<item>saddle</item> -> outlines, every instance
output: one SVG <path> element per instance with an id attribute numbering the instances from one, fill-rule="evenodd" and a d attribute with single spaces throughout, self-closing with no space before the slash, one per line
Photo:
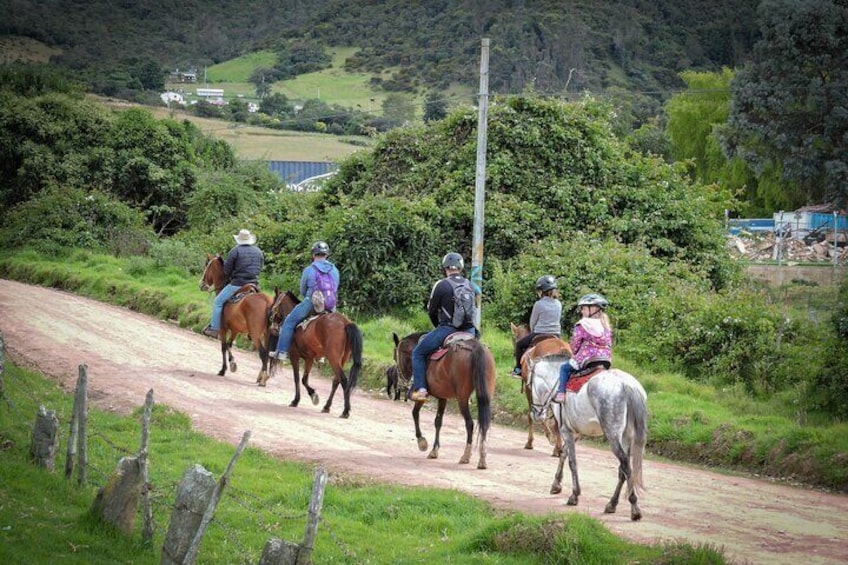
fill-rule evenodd
<path id="1" fill-rule="evenodd" d="M 429 361 L 437 361 L 444 357 L 444 355 L 456 345 L 466 341 L 478 339 L 473 333 L 458 331 L 460 332 L 455 332 L 447 336 L 443 342 L 441 347 L 432 353 L 428 358 Z"/>
<path id="2" fill-rule="evenodd" d="M 228 301 L 228 303 L 236 303 L 250 295 L 255 294 L 261 292 L 257 284 L 249 283 L 244 285 L 240 288 L 236 292 Z"/>
<path id="3" fill-rule="evenodd" d="M 304 331 L 305 331 L 309 324 L 320 317 L 334 312 L 334 311 L 325 310 L 317 313 L 313 311 L 310 315 L 296 326 Z"/>
<path id="4" fill-rule="evenodd" d="M 532 339 L 528 346 L 528 349 L 537 345 L 541 342 L 553 338 L 560 339 L 560 336 L 553 334 L 538 334 Z"/>
<path id="5" fill-rule="evenodd" d="M 578 392 L 592 377 L 601 372 L 610 369 L 611 365 L 608 361 L 597 361 L 589 364 L 585 367 L 571 374 L 566 384 L 566 390 L 569 392 Z"/>

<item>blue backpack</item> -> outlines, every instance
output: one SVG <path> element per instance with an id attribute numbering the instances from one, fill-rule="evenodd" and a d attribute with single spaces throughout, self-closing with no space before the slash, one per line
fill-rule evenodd
<path id="1" fill-rule="evenodd" d="M 337 300 L 336 285 L 331 273 L 325 273 L 316 268 L 316 284 L 312 299 L 314 308 L 317 313 L 325 310 L 330 311 L 335 309 Z"/>

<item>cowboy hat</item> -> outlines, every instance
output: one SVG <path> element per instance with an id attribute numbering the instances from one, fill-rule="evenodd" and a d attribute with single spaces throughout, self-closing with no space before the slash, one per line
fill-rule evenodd
<path id="1" fill-rule="evenodd" d="M 257 240 L 256 236 L 246 229 L 242 229 L 238 234 L 233 236 L 237 244 L 242 245 L 253 245 Z"/>

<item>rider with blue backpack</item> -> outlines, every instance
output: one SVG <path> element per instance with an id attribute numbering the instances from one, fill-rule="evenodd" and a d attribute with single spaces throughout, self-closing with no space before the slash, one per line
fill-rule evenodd
<path id="1" fill-rule="evenodd" d="M 428 397 L 425 380 L 427 358 L 438 349 L 449 335 L 459 331 L 465 331 L 477 336 L 477 331 L 474 325 L 474 292 L 471 283 L 463 276 L 464 262 L 460 254 L 451 251 L 443 257 L 441 265 L 444 277 L 433 286 L 427 307 L 430 320 L 435 327 L 422 338 L 412 352 L 412 366 L 413 378 L 411 399 L 416 402 L 425 402 Z"/>
<path id="2" fill-rule="evenodd" d="M 312 247 L 311 251 L 313 262 L 302 271 L 299 290 L 303 299 L 286 317 L 281 327 L 276 349 L 270 356 L 279 360 L 284 361 L 288 359 L 288 353 L 296 327 L 308 316 L 315 302 L 323 305 L 323 310 L 331 311 L 335 308 L 340 277 L 338 269 L 327 258 L 330 252 L 328 244 L 322 241 L 317 241 Z M 321 293 L 323 300 L 317 301 L 312 299 L 315 292 Z"/>

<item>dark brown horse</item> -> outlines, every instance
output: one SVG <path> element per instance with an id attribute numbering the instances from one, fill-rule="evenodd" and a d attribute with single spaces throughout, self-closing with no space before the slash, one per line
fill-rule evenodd
<path id="1" fill-rule="evenodd" d="M 475 391 L 478 410 L 478 448 L 479 452 L 478 469 L 487 469 L 486 454 L 487 433 L 491 423 L 491 404 L 495 388 L 495 363 L 491 351 L 476 339 L 454 341 L 442 358 L 428 361 L 426 380 L 429 393 L 439 401 L 435 421 L 435 437 L 433 447 L 427 458 L 434 459 L 438 457 L 440 445 L 440 431 L 447 400 L 455 398 L 465 422 L 467 436 L 466 447 L 458 463 L 463 464 L 469 463 L 471 455 L 474 423 L 470 414 L 469 399 Z M 412 352 L 423 332 L 417 332 L 400 339 L 393 333 L 396 348 L 395 357 L 401 374 L 412 375 Z M 424 403 L 415 403 L 412 413 L 419 450 L 427 450 L 427 441 L 421 433 L 419 422 L 419 414 Z"/>
<path id="2" fill-rule="evenodd" d="M 348 418 L 350 414 L 350 392 L 356 385 L 362 366 L 363 341 L 361 332 L 357 325 L 338 312 L 324 312 L 313 319 L 304 329 L 300 326 L 296 329 L 292 343 L 288 353 L 292 365 L 295 389 L 295 396 L 289 406 L 297 407 L 300 400 L 299 362 L 304 359 L 304 372 L 302 383 L 315 406 L 319 401 L 317 393 L 308 383 L 309 374 L 315 360 L 323 358 L 329 363 L 333 371 L 334 377 L 329 397 L 321 412 L 329 413 L 336 390 L 341 385 L 344 397 L 344 407 L 341 417 Z M 280 293 L 276 288 L 272 308 L 272 324 L 277 329 L 287 315 L 300 301 L 290 292 Z M 352 363 L 349 375 L 345 374 L 344 367 L 352 358 Z M 271 359 L 271 373 L 276 370 L 277 360 Z"/>
<path id="3" fill-rule="evenodd" d="M 254 347 L 259 353 L 262 364 L 261 370 L 256 381 L 259 386 L 264 386 L 268 379 L 269 358 L 267 349 L 270 313 L 272 298 L 266 294 L 250 289 L 251 293 L 235 303 L 229 302 L 224 305 L 219 334 L 223 361 L 218 376 L 225 376 L 228 359 L 230 372 L 236 372 L 237 366 L 232 353 L 232 345 L 236 337 L 241 334 L 247 334 Z M 218 293 L 226 284 L 223 268 L 223 258 L 219 255 L 207 254 L 206 266 L 200 281 L 200 291 L 213 291 Z"/>
<path id="4" fill-rule="evenodd" d="M 534 422 L 540 421 L 546 436 L 554 447 L 552 455 L 558 457 L 562 449 L 562 440 L 551 409 L 551 402 L 555 393 L 558 382 L 558 375 L 540 375 L 535 369 L 537 362 L 541 359 L 553 356 L 565 356 L 569 358 L 573 355 L 569 344 L 554 335 L 538 336 L 530 345 L 523 355 L 521 361 L 521 370 L 522 388 L 528 403 L 528 437 L 524 449 L 533 449 L 534 437 Z M 524 325 L 515 325 L 510 323 L 515 342 L 529 334 L 529 329 Z"/>

